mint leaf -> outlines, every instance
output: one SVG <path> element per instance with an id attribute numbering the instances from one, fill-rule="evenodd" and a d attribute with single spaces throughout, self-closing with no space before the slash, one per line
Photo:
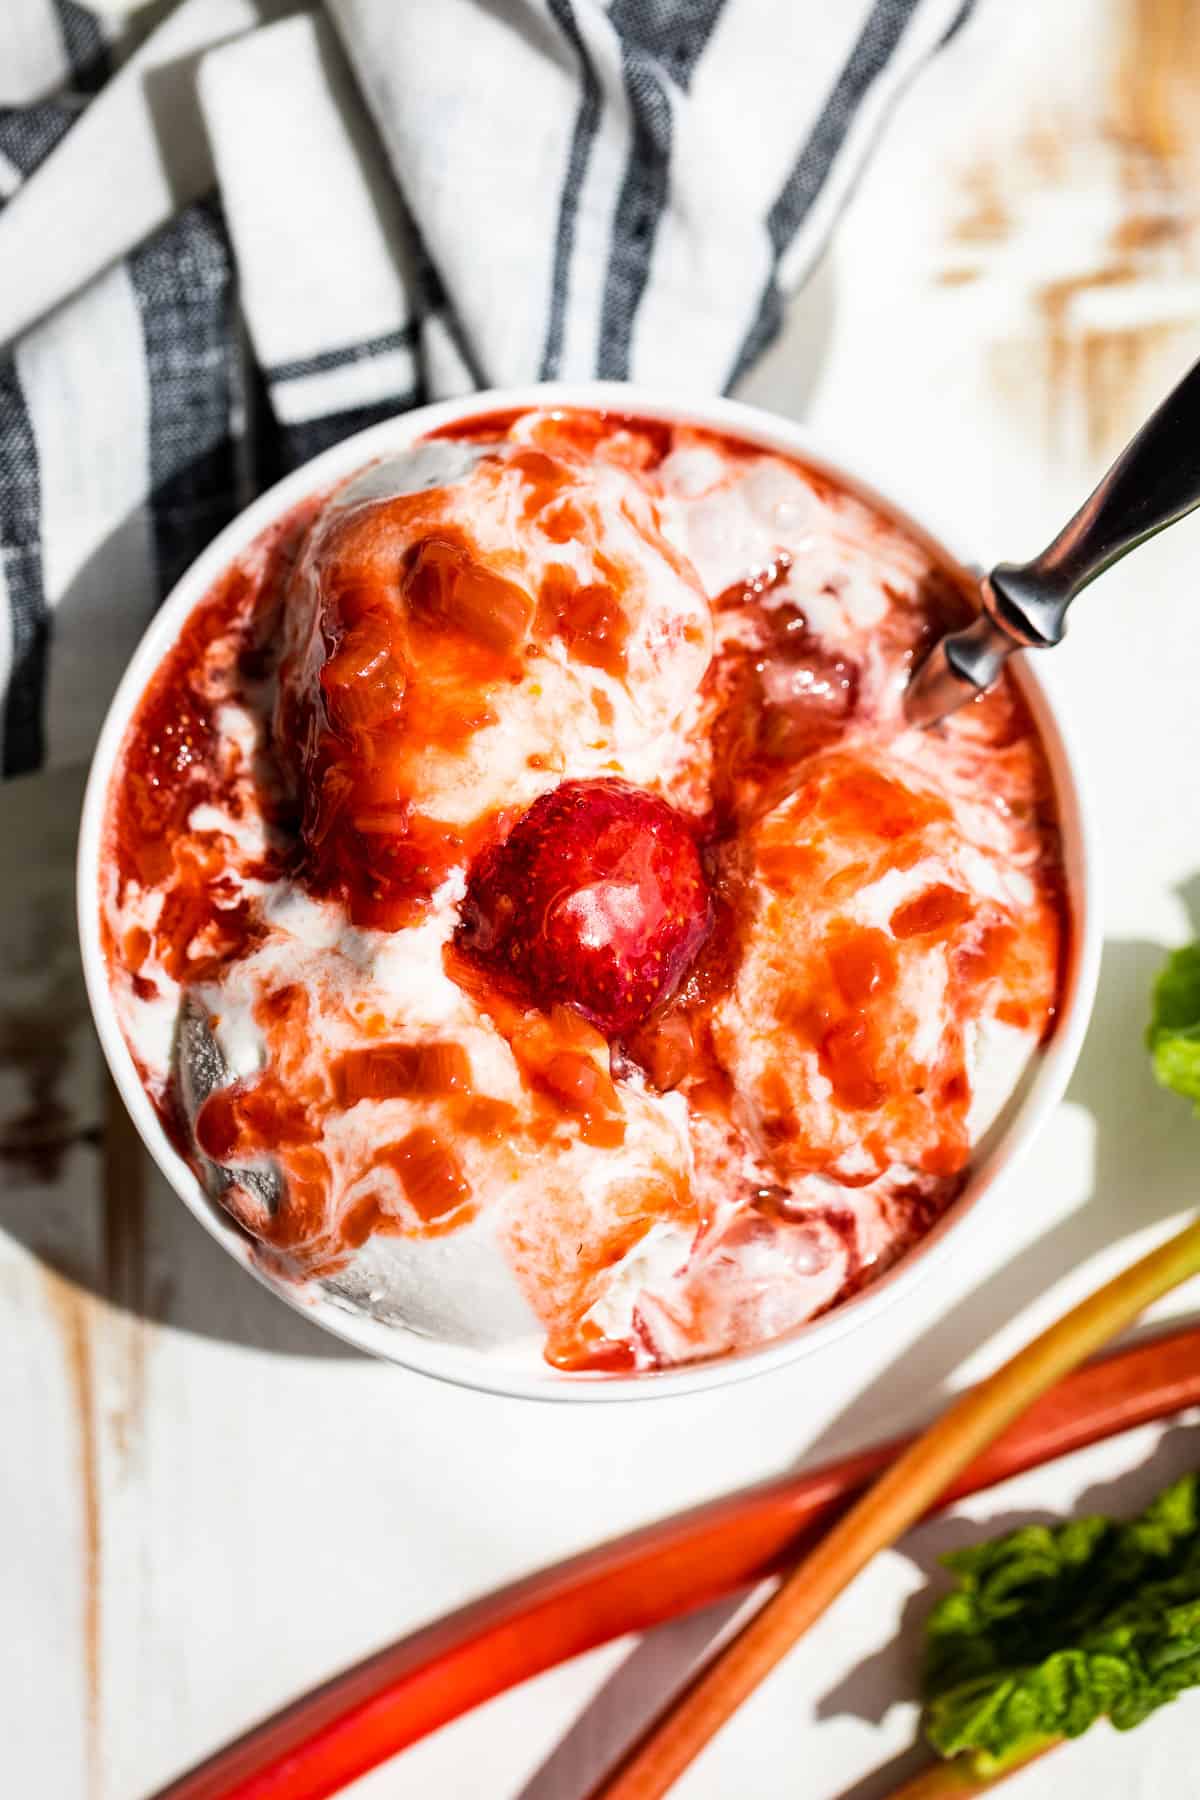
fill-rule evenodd
<path id="1" fill-rule="evenodd" d="M 944 1558 L 957 1586 L 937 1604 L 928 1622 L 924 1685 L 926 1734 L 943 1757 L 968 1754 L 979 1776 L 992 1775 L 1052 1738 L 1078 1736 L 1102 1716 L 1125 1731 L 1189 1686 L 1200 1684 L 1200 1476 L 1192 1474 L 1173 1484 L 1138 1517 L 1123 1523 L 1095 1517 L 1055 1527 L 1031 1526 Z"/>
<path id="2" fill-rule="evenodd" d="M 1155 1075 L 1161 1084 L 1192 1100 L 1200 1114 L 1200 943 L 1194 943 L 1172 953 L 1157 979 L 1152 993 L 1152 1016 L 1147 1032 L 1147 1045 L 1151 1053 Z"/>

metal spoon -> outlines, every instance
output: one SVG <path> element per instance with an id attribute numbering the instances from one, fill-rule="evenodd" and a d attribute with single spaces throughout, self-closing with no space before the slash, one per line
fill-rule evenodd
<path id="1" fill-rule="evenodd" d="M 972 624 L 939 640 L 914 672 L 905 694 L 905 710 L 909 723 L 927 728 L 994 683 L 1008 657 L 1020 649 L 1053 647 L 1064 635 L 1067 609 L 1082 589 L 1127 553 L 1200 505 L 1200 363 L 1196 364 L 1168 396 L 1118 458 L 1087 501 L 1040 555 L 1026 564 L 998 564 L 981 582 L 981 612 Z"/>
<path id="2" fill-rule="evenodd" d="M 195 1138 L 196 1121 L 205 1102 L 214 1091 L 232 1083 L 233 1077 L 211 1028 L 208 1007 L 189 989 L 182 997 L 175 1042 L 176 1081 L 182 1110 L 192 1133 L 196 1154 L 206 1175 L 210 1191 L 216 1196 L 237 1185 L 249 1191 L 269 1215 L 276 1213 L 282 1197 L 282 1178 L 273 1164 L 233 1167 L 215 1162 L 204 1154 Z"/>

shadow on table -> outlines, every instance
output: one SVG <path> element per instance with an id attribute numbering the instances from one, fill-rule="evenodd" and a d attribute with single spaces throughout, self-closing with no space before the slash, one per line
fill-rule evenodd
<path id="1" fill-rule="evenodd" d="M 1194 1194 L 1200 1129 L 1179 1097 L 1157 1086 L 1144 1044 L 1150 989 L 1167 953 L 1162 945 L 1142 940 L 1110 940 L 1105 943 L 1095 1010 L 1065 1100 L 1090 1115 L 1094 1128 L 1093 1173 L 1089 1196 L 999 1267 L 992 1269 L 905 1349 L 902 1362 L 849 1404 L 807 1454 L 827 1448 L 830 1440 L 853 1442 L 886 1411 L 890 1393 L 901 1410 L 911 1404 L 914 1375 L 928 1378 L 930 1404 L 935 1406 L 947 1391 L 947 1379 L 966 1356 L 1103 1245 L 1114 1244 L 1184 1209 Z M 1037 1205 L 1027 1168 L 1019 1173 L 998 1205 Z"/>
<path id="2" fill-rule="evenodd" d="M 514 1800 L 580 1800 L 676 1692 L 690 1672 L 709 1656 L 746 1602 L 746 1596 L 721 1602 L 663 1625 L 639 1641 L 590 1701 Z"/>
<path id="3" fill-rule="evenodd" d="M 0 837 L 18 850 L 4 871 L 0 932 L 0 1233 L 22 1246 L 52 1274 L 122 1313 L 167 1327 L 288 1355 L 349 1357 L 358 1354 L 305 1320 L 239 1269 L 190 1214 L 151 1163 L 107 1077 L 90 1022 L 75 929 L 73 863 L 83 772 L 61 770 L 6 785 L 0 796 Z"/>
<path id="4" fill-rule="evenodd" d="M 900 1417 L 911 1409 L 915 1382 L 927 1386 L 930 1412 L 948 1395 L 952 1375 L 963 1359 L 1104 1243 L 1117 1242 L 1179 1211 L 1194 1191 L 1200 1128 L 1178 1097 L 1157 1087 L 1143 1042 L 1150 987 L 1166 953 L 1163 946 L 1141 939 L 1106 942 L 1096 1008 L 1066 1099 L 1091 1115 L 1095 1126 L 1093 1181 L 1088 1199 L 983 1279 L 924 1331 L 866 1392 L 852 1401 L 803 1455 L 806 1465 L 862 1441 L 891 1410 Z M 742 1605 L 744 1596 L 664 1626 L 641 1641 L 602 1686 L 516 1800 L 578 1800 L 704 1658 Z M 898 1636 L 882 1651 L 856 1666 L 819 1702 L 819 1718 L 848 1713 L 877 1722 L 897 1696 L 915 1693 L 919 1630 L 930 1601 L 924 1591 L 909 1603 Z M 1080 1511 L 1133 1510 L 1176 1473 L 1197 1464 L 1200 1430 L 1182 1428 L 1167 1433 L 1149 1463 L 1079 1497 Z M 951 1516 L 920 1528 L 905 1540 L 905 1552 L 928 1575 L 935 1573 L 937 1557 L 947 1548 L 1031 1521 L 1028 1511 L 976 1524 Z M 844 1800 L 878 1800 L 926 1759 L 918 1746 L 862 1779 Z M 1193 919 L 1200 911 L 1199 881 L 1183 892 Z M 1024 1203 L 1037 1203 L 1026 1186 Z M 1022 1196 L 1015 1184 L 1010 1205 Z"/>
<path id="5" fill-rule="evenodd" d="M 815 1712 L 818 1719 L 850 1716 L 878 1726 L 899 1699 L 915 1697 L 922 1657 L 925 1623 L 935 1597 L 947 1586 L 939 1561 L 947 1552 L 994 1537 L 1031 1523 L 1058 1523 L 1059 1516 L 1040 1509 L 1001 1512 L 984 1520 L 950 1516 L 919 1527 L 904 1540 L 903 1553 L 924 1578 L 922 1587 L 907 1601 L 897 1632 L 881 1650 L 860 1662 L 820 1698 Z M 1190 1424 L 1167 1430 L 1146 1462 L 1087 1488 L 1072 1508 L 1073 1516 L 1104 1515 L 1128 1516 L 1140 1510 L 1170 1481 L 1200 1466 L 1200 1425 Z M 930 1759 L 921 1744 L 915 1744 L 861 1778 L 839 1796 L 839 1800 L 885 1800 L 901 1782 Z"/>
<path id="6" fill-rule="evenodd" d="M 154 1325 L 285 1355 L 350 1358 L 362 1354 L 307 1321 L 241 1269 L 204 1230 L 149 1161 L 128 1119 L 115 1116 L 122 1103 L 113 1093 L 108 1122 L 77 1139 L 52 1190 L 35 1180 L 6 1183 L 0 1194 L 0 1232 L 21 1244 L 53 1274 L 103 1300 L 108 1306 Z"/>

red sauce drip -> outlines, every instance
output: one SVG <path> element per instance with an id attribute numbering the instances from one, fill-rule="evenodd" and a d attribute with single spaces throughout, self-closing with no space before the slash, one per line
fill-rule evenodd
<path id="1" fill-rule="evenodd" d="M 615 1148 L 624 1141 L 625 1130 L 620 1101 L 612 1075 L 609 1045 L 603 1034 L 569 1006 L 554 1005 L 545 1014 L 523 1003 L 495 981 L 491 972 L 453 942 L 443 951 L 447 975 L 476 1000 L 508 1041 L 536 1113 L 531 1138 L 546 1143 L 563 1125 L 576 1129 L 585 1143 Z"/>
<path id="2" fill-rule="evenodd" d="M 915 836 L 927 826 L 951 819 L 950 805 L 939 795 L 913 788 L 863 763 L 848 759 L 836 762 L 831 779 L 827 767 L 798 791 L 791 818 L 798 825 L 819 808 L 821 833 L 869 840 L 874 837 L 897 845 L 886 866 L 896 868 L 909 867 L 924 854 L 924 846 Z M 855 870 L 856 881 L 861 881 L 861 870 Z"/>
<path id="3" fill-rule="evenodd" d="M 734 1086 L 714 1046 L 711 1021 L 714 1007 L 733 987 L 741 957 L 747 910 L 742 890 L 744 878 L 733 855 L 716 849 L 710 855 L 709 880 L 713 911 L 713 926 L 679 993 L 667 1007 L 626 1040 L 622 1050 L 659 1091 L 685 1090 L 690 1110 L 730 1118 Z"/>
<path id="4" fill-rule="evenodd" d="M 487 1144 L 499 1144 L 514 1138 L 519 1128 L 519 1115 L 516 1107 L 509 1102 L 478 1094 L 466 1095 L 448 1110 L 457 1136 L 470 1137 Z"/>
<path id="5" fill-rule="evenodd" d="M 540 522 L 543 533 L 551 541 L 562 544 L 579 537 L 585 532 L 587 523 L 584 513 L 576 503 L 570 499 L 561 501 L 543 514 Z"/>
<path id="6" fill-rule="evenodd" d="M 229 813 L 239 810 L 230 783 L 243 774 L 253 778 L 259 806 L 270 821 L 286 812 L 272 771 L 242 768 L 240 754 L 231 750 L 232 768 L 219 765 L 213 687 L 218 680 L 232 700 L 244 700 L 274 621 L 273 606 L 262 601 L 264 591 L 275 600 L 293 565 L 302 536 L 321 501 L 309 500 L 259 542 L 263 573 L 253 579 L 242 566 L 231 569 L 188 620 L 152 678 L 128 730 L 122 754 L 120 793 L 110 815 L 110 848 L 116 864 L 121 897 L 130 881 L 166 890 L 163 906 L 152 930 L 138 930 L 130 946 L 139 969 L 152 950 L 174 979 L 201 980 L 251 948 L 259 932 L 248 906 L 234 902 L 220 840 L 192 836 L 186 827 L 194 807 L 209 803 Z M 266 879 L 278 872 L 268 858 L 257 871 Z"/>
<path id="7" fill-rule="evenodd" d="M 530 521 L 545 513 L 552 503 L 559 500 L 574 478 L 571 468 L 559 458 L 552 457 L 542 450 L 522 450 L 510 459 L 509 466 L 524 476 L 527 496 L 521 512 L 524 521 Z"/>
<path id="8" fill-rule="evenodd" d="M 434 493 L 403 496 L 378 508 L 348 512 L 325 549 L 320 623 L 326 646 L 317 686 L 286 680 L 277 716 L 281 747 L 303 800 L 304 875 L 314 891 L 343 898 L 356 924 L 391 930 L 418 918 L 436 888 L 496 827 L 490 818 L 462 831 L 421 813 L 413 804 L 414 769 L 430 751 L 461 752 L 472 734 L 497 719 L 493 696 L 523 673 L 522 649 L 535 610 L 532 598 L 483 559 L 463 531 L 440 515 L 445 503 Z M 395 534 L 426 528 L 398 560 L 390 548 Z"/>
<path id="9" fill-rule="evenodd" d="M 823 758 L 789 802 L 785 824 L 765 826 L 768 869 L 775 871 L 783 895 L 813 887 L 830 915 L 824 936 L 788 964 L 795 985 L 779 1000 L 778 1017 L 784 1032 L 817 1055 L 820 1070 L 843 1110 L 864 1115 L 856 1147 L 866 1180 L 895 1162 L 907 1162 L 936 1177 L 958 1174 L 968 1154 L 966 1115 L 969 1098 L 960 1031 L 954 1026 L 967 990 L 952 987 L 946 998 L 948 1021 L 936 1067 L 928 1068 L 909 1049 L 917 1025 L 899 988 L 901 967 L 942 947 L 950 958 L 973 914 L 965 896 L 941 884 L 895 910 L 888 930 L 857 923 L 836 911 L 843 890 L 848 897 L 895 869 L 912 866 L 929 852 L 930 833 L 940 831 L 951 817 L 946 801 L 846 755 Z M 846 1180 L 841 1144 L 807 1140 L 783 1058 L 774 1092 L 764 1083 L 764 1095 L 776 1109 L 775 1132 L 791 1166 L 809 1166 Z M 770 855 L 790 833 L 803 835 L 820 864 L 792 873 L 785 859 Z M 826 845 L 859 850 L 859 857 L 829 875 L 822 868 Z"/>
<path id="10" fill-rule="evenodd" d="M 670 452 L 674 438 L 673 427 L 658 421 L 609 411 L 572 410 L 551 412 L 538 423 L 537 447 L 552 452 L 558 448 L 589 459 L 596 457 L 649 471 L 658 466 Z M 519 410 L 496 412 L 450 423 L 429 435 L 434 437 L 480 441 L 504 438 L 524 414 Z"/>
<path id="11" fill-rule="evenodd" d="M 890 927 L 894 936 L 901 939 L 943 933 L 946 928 L 960 925 L 972 916 L 974 909 L 970 896 L 940 883 L 898 907 L 891 916 Z"/>
<path id="12" fill-rule="evenodd" d="M 555 1008 L 549 1016 L 527 1014 L 509 1040 L 525 1082 L 540 1100 L 544 1109 L 575 1125 L 584 1143 L 603 1148 L 617 1148 L 625 1141 L 625 1127 L 619 1099 L 609 1066 L 608 1044 L 601 1034 L 567 1008 Z"/>
<path id="13" fill-rule="evenodd" d="M 189 687 L 150 694 L 135 727 L 136 737 L 126 754 L 127 800 L 121 816 L 120 848 L 124 869 L 145 886 L 155 885 L 170 873 L 172 858 L 172 840 L 183 832 L 189 812 L 197 802 L 197 791 L 206 789 L 205 774 L 215 735 L 211 704 Z M 187 630 L 199 639 L 193 620 Z"/>
<path id="14" fill-rule="evenodd" d="M 868 1005 L 847 1005 L 841 996 L 825 994 L 806 1005 L 799 1003 L 789 1012 L 788 1021 L 800 1037 L 808 1039 L 818 1051 L 822 1073 L 827 1077 L 840 1104 L 854 1110 L 875 1111 L 883 1105 L 889 1094 L 889 1083 L 880 1077 L 877 1061 L 878 1052 L 871 1026 L 871 1011 Z"/>
<path id="15" fill-rule="evenodd" d="M 604 1335 L 600 1328 L 585 1320 L 563 1341 L 553 1340 L 547 1345 L 546 1360 L 553 1366 L 567 1373 L 627 1373 L 636 1369 L 637 1359 L 634 1345 L 626 1340 L 614 1340 Z"/>

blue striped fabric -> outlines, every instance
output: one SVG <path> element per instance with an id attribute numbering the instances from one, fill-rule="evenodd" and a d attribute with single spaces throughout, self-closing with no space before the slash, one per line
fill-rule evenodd
<path id="1" fill-rule="evenodd" d="M 728 386 L 749 370 L 781 325 L 789 259 L 811 268 L 829 230 L 821 197 L 848 193 L 869 146 L 858 124 L 872 95 L 894 95 L 967 15 L 964 0 L 655 0 L 328 0 L 329 23 L 288 19 L 214 52 L 199 82 L 220 190 L 185 209 L 126 258 L 122 296 L 79 294 L 0 357 L 0 767 L 9 775 L 40 767 L 57 741 L 81 742 L 78 719 L 65 735 L 47 715 L 63 633 L 106 632 L 106 621 L 61 606 L 44 537 L 72 495 L 48 492 L 39 428 L 61 397 L 62 366 L 87 367 L 89 346 L 105 379 L 145 398 L 128 448 L 146 518 L 145 592 L 123 593 L 120 629 L 131 638 L 192 558 L 254 491 L 343 436 L 393 412 L 470 387 L 557 376 L 655 379 L 659 357 L 701 391 Z M 0 206 L 69 145 L 73 123 L 119 67 L 124 50 L 109 21 L 72 0 L 45 0 L 45 67 L 61 71 L 59 87 L 0 108 Z M 237 104 L 239 78 L 282 112 L 270 118 L 271 180 L 286 185 L 291 131 L 298 163 L 314 141 L 330 143 L 328 170 L 346 204 L 326 229 L 345 227 L 332 282 L 305 234 L 313 180 L 278 210 L 252 188 L 259 157 L 225 135 L 247 112 Z M 745 195 L 735 208 L 740 146 L 755 128 L 766 87 L 778 173 L 764 189 L 759 158 L 746 158 Z M 822 73 L 792 117 L 784 44 Z M 94 335 L 131 294 L 136 317 L 117 351 Z M 131 541 L 92 495 L 96 559 L 111 540 Z M 720 296 L 704 284 L 715 255 L 732 274 Z M 98 681 L 93 710 L 97 726 L 110 695 Z M 104 364 L 109 353 L 138 360 L 125 371 Z M 269 92 L 252 72 L 278 68 Z M 724 201 L 706 209 L 710 180 Z"/>

